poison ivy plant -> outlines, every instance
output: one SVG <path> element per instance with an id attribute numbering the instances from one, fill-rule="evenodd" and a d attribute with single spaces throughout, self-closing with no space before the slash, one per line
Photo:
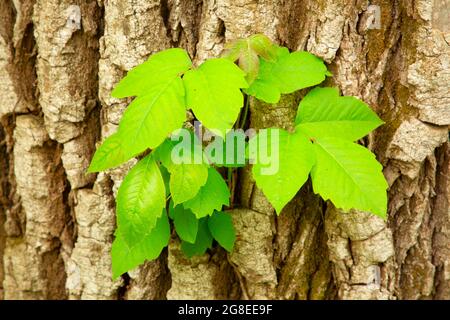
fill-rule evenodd
<path id="1" fill-rule="evenodd" d="M 230 43 L 221 57 L 210 59 L 194 67 L 186 51 L 178 48 L 165 50 L 152 55 L 148 60 L 130 71 L 119 83 L 111 94 L 114 98 L 134 97 L 120 121 L 117 132 L 108 137 L 96 151 L 88 171 L 95 172 L 107 170 L 118 166 L 135 157 L 140 159 L 128 173 L 119 187 L 116 201 L 117 227 L 111 253 L 113 277 L 115 278 L 148 260 L 156 259 L 169 242 L 172 226 L 181 243 L 181 249 L 188 258 L 205 253 L 215 242 L 231 253 L 235 245 L 236 237 L 231 214 L 226 210 L 236 205 L 233 195 L 236 189 L 236 170 L 250 163 L 256 183 L 279 214 L 310 177 L 314 192 L 344 211 L 355 209 L 371 212 L 384 218 L 387 210 L 386 182 L 382 173 L 382 167 L 370 151 L 356 142 L 383 123 L 365 103 L 354 97 L 340 96 L 337 88 L 314 88 L 300 101 L 293 131 L 271 128 L 259 130 L 258 134 L 250 138 L 244 133 L 251 98 L 272 104 L 277 103 L 282 95 L 319 84 L 331 75 L 321 59 L 305 51 L 292 52 L 271 42 L 266 36 L 258 34 Z M 217 135 L 211 140 L 202 139 L 202 129 L 185 133 L 181 128 L 190 126 L 186 115 L 188 110 L 210 131 Z"/>

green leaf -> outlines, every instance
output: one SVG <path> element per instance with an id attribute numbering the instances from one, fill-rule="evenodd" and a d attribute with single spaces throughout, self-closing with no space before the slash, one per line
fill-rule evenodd
<path id="1" fill-rule="evenodd" d="M 297 130 L 301 130 L 306 135 L 313 138 L 334 137 L 355 141 L 363 137 L 383 123 L 383 121 L 371 110 L 369 106 L 357 98 L 348 96 L 341 97 L 337 88 L 315 88 L 306 95 L 300 103 L 296 119 Z"/>
<path id="2" fill-rule="evenodd" d="M 207 181 L 208 173 L 208 167 L 204 164 L 179 164 L 172 167 L 171 171 L 170 188 L 173 199 L 175 204 L 178 204 L 194 198 L 197 194 L 202 186 L 204 186 Z"/>
<path id="3" fill-rule="evenodd" d="M 386 219 L 387 203 L 387 195 L 386 190 L 388 186 L 382 172 L 382 166 L 377 161 L 374 154 L 362 146 L 342 139 L 334 138 L 322 138 L 315 140 L 314 147 L 317 161 L 311 172 L 313 186 L 314 192 L 320 194 L 324 200 L 331 200 L 335 206 L 344 210 L 357 209 L 363 211 L 368 211 Z"/>
<path id="4" fill-rule="evenodd" d="M 179 76 L 190 68 L 192 63 L 186 51 L 178 48 L 172 48 L 157 53 L 150 56 L 148 60 L 129 71 L 126 77 L 123 78 L 112 92 L 112 97 L 121 98 L 131 96 L 137 96 L 146 95 L 149 90 L 156 86 L 160 86 L 161 84 L 170 82 L 175 78 Z"/>
<path id="5" fill-rule="evenodd" d="M 278 129 L 265 129 L 259 131 L 258 135 L 249 142 L 249 146 L 259 146 L 252 172 L 257 185 L 263 192 L 275 209 L 278 215 L 284 207 L 295 195 L 308 178 L 308 175 L 315 162 L 314 150 L 310 141 L 300 132 L 290 133 L 284 130 Z M 256 147 L 251 147 L 250 157 L 255 159 L 255 153 Z M 277 131 L 279 134 L 277 143 Z"/>
<path id="6" fill-rule="evenodd" d="M 156 160 L 161 162 L 164 167 L 168 168 L 172 167 L 173 163 L 171 157 L 171 153 L 173 148 L 176 144 L 178 142 L 172 141 L 172 140 L 168 138 L 154 150 L 152 152 L 153 155 Z"/>
<path id="7" fill-rule="evenodd" d="M 160 254 L 164 247 L 166 247 L 170 238 L 170 227 L 166 213 L 164 211 L 161 216 L 157 221 L 155 227 L 152 229 L 147 228 L 146 233 L 142 234 L 140 238 L 135 242 L 129 243 L 123 238 L 123 234 L 120 228 L 115 233 L 116 236 L 111 249 L 112 265 L 113 279 L 115 279 L 125 272 L 133 269 L 147 260 L 152 260 L 157 258 Z"/>
<path id="8" fill-rule="evenodd" d="M 204 126 L 222 135 L 229 129 L 231 129 L 237 118 L 240 110 L 243 105 L 243 96 L 240 89 L 248 86 L 245 77 L 245 73 L 229 60 L 224 58 L 206 60 L 198 69 L 187 71 L 183 78 L 186 90 L 186 100 L 187 106 L 191 108 L 197 118 L 202 122 Z"/>
<path id="9" fill-rule="evenodd" d="M 203 154 L 201 145 L 194 135 L 190 134 L 188 137 L 184 137 L 183 139 L 187 138 L 194 139 L 194 143 L 187 141 L 178 142 L 167 140 L 156 149 L 154 154 L 155 154 L 156 159 L 160 160 L 170 173 L 170 181 L 169 183 L 171 195 L 175 205 L 186 201 L 193 198 L 198 192 L 202 186 L 206 183 L 208 175 L 208 165 L 203 162 Z M 182 155 L 177 155 L 177 161 L 182 163 L 174 163 L 172 157 L 172 153 L 177 146 L 181 146 L 182 143 L 187 144 Z M 197 157 L 202 163 L 194 163 Z"/>
<path id="10" fill-rule="evenodd" d="M 191 210 L 195 214 L 197 218 L 201 218 L 212 214 L 216 210 L 220 211 L 223 205 L 229 205 L 230 192 L 228 188 L 226 183 L 220 174 L 213 168 L 209 168 L 208 173 L 208 178 L 205 185 L 201 187 L 198 193 L 194 198 L 187 201 L 183 203 L 184 207 Z"/>
<path id="11" fill-rule="evenodd" d="M 272 70 L 273 71 L 273 75 L 277 80 L 280 92 L 284 94 L 291 93 L 304 88 L 313 86 L 318 84 L 325 80 L 327 72 L 327 68 L 321 59 L 306 51 L 297 51 L 281 57 Z"/>
<path id="12" fill-rule="evenodd" d="M 236 237 L 236 236 L 231 216 L 230 214 L 223 212 L 216 212 L 208 219 L 208 226 L 211 233 L 215 240 L 224 248 L 230 253 L 233 249 Z"/>
<path id="13" fill-rule="evenodd" d="M 275 59 L 271 61 L 260 58 L 259 73 L 257 78 L 245 91 L 246 93 L 255 97 L 268 103 L 277 103 L 281 97 L 281 93 L 279 87 L 278 81 L 273 75 L 273 69 L 278 61 L 282 56 L 289 55 L 289 50 L 284 47 L 277 47 L 275 54 Z"/>
<path id="14" fill-rule="evenodd" d="M 190 258 L 196 255 L 203 255 L 207 249 L 211 248 L 213 239 L 208 228 L 207 218 L 203 218 L 198 221 L 198 232 L 196 238 L 195 243 L 192 244 L 182 240 L 181 247 L 182 251 L 186 256 Z"/>
<path id="15" fill-rule="evenodd" d="M 280 94 L 284 94 L 291 93 L 304 88 L 316 85 L 322 82 L 329 74 L 325 65 L 321 59 L 305 51 L 298 51 L 290 53 L 286 48 L 278 47 L 275 61 L 268 61 L 264 59 L 260 59 L 260 70 L 257 78 L 246 91 L 248 94 L 253 96 L 268 103 L 277 103 L 280 98 Z"/>
<path id="16" fill-rule="evenodd" d="M 98 172 L 106 170 L 120 165 L 130 159 L 124 152 L 122 146 L 123 142 L 122 141 L 123 138 L 116 132 L 107 138 L 100 146 L 96 151 L 87 172 Z"/>
<path id="17" fill-rule="evenodd" d="M 157 220 L 161 215 L 162 210 L 165 206 L 165 191 L 164 182 L 157 164 L 151 154 L 140 161 L 132 168 L 124 179 L 119 188 L 116 201 L 117 203 L 117 224 L 121 232 L 122 237 L 125 242 L 130 245 L 137 242 L 155 226 Z"/>
<path id="18" fill-rule="evenodd" d="M 181 205 L 174 206 L 172 201 L 172 203 L 169 207 L 169 214 L 174 221 L 175 229 L 177 233 L 181 240 L 191 243 L 195 243 L 196 238 L 198 230 L 198 221 L 195 215 L 191 211 L 186 209 Z"/>
<path id="19" fill-rule="evenodd" d="M 184 89 L 182 81 L 178 76 L 165 83 L 156 84 L 152 87 L 147 89 L 146 95 L 136 98 L 128 107 L 124 113 L 118 128 L 125 139 L 127 143 L 123 144 L 124 152 L 128 155 L 133 155 L 142 152 L 148 148 L 154 149 L 163 142 L 169 134 L 175 130 L 180 128 L 186 118 L 184 98 Z"/>

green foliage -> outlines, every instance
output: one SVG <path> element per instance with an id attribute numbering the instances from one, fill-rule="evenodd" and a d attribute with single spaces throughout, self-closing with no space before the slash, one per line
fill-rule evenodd
<path id="1" fill-rule="evenodd" d="M 129 159 L 126 155 L 122 146 L 122 137 L 119 136 L 119 133 L 114 133 L 106 139 L 103 143 L 97 150 L 94 156 L 88 169 L 88 172 L 96 172 L 103 171 L 108 169 L 119 165 L 125 162 Z"/>
<path id="2" fill-rule="evenodd" d="M 340 97 L 338 89 L 334 88 L 315 88 L 308 93 L 300 103 L 295 123 L 298 129 L 308 136 L 316 138 L 331 137 L 337 137 L 351 141 L 355 141 L 363 137 L 383 123 L 379 118 L 365 103 L 354 97 Z"/>
<path id="3" fill-rule="evenodd" d="M 102 171 L 119 165 L 134 157 L 148 148 L 155 148 L 174 130 L 180 128 L 186 118 L 185 109 L 185 90 L 180 76 L 190 68 L 192 63 L 185 50 L 176 48 L 162 51 L 151 56 L 147 61 L 133 69 L 120 82 L 112 92 L 112 96 L 119 98 L 137 96 L 124 113 L 119 125 L 119 132 L 107 139 L 97 151 L 89 168 L 90 172 Z"/>
<path id="4" fill-rule="evenodd" d="M 163 179 L 157 164 L 152 155 L 150 154 L 140 161 L 130 171 L 124 179 L 118 191 L 116 202 L 117 202 L 117 225 L 125 242 L 130 245 L 140 240 L 144 234 L 145 234 L 155 226 L 157 220 L 161 215 L 162 210 L 165 206 L 165 188 Z"/>
<path id="5" fill-rule="evenodd" d="M 178 164 L 172 162 L 171 153 L 178 144 L 170 140 L 166 140 L 154 153 L 156 158 L 161 161 L 170 174 L 170 179 L 169 186 L 174 204 L 176 205 L 191 199 L 196 195 L 202 186 L 206 183 L 208 175 L 208 165 L 202 162 L 198 164 L 194 163 L 195 157 L 203 158 L 203 153 L 200 145 L 198 141 L 195 142 L 200 149 L 194 147 L 192 151 L 189 144 L 189 153 L 180 154 L 179 161 L 184 161 Z"/>
<path id="6" fill-rule="evenodd" d="M 337 88 L 315 88 L 300 103 L 296 119 L 297 130 L 310 137 L 313 143 L 317 161 L 311 172 L 314 191 L 322 196 L 325 200 L 330 199 L 335 206 L 347 211 L 353 208 L 371 212 L 385 219 L 387 208 L 387 184 L 382 173 L 382 166 L 376 161 L 375 157 L 369 150 L 352 142 L 363 137 L 383 123 L 381 119 L 364 103 L 355 97 L 340 97 Z"/>
<path id="7" fill-rule="evenodd" d="M 170 227 L 166 213 L 164 211 L 153 229 L 148 228 L 146 232 L 142 234 L 138 240 L 132 243 L 127 243 L 124 239 L 120 228 L 116 230 L 115 239 L 112 245 L 111 253 L 112 259 L 112 270 L 114 279 L 118 277 L 122 274 L 134 268 L 148 260 L 156 259 L 160 254 L 164 247 L 166 247 L 170 238 Z"/>
<path id="8" fill-rule="evenodd" d="M 295 195 L 308 178 L 309 173 L 315 162 L 315 155 L 310 140 L 300 132 L 290 133 L 284 130 L 274 129 L 279 131 L 279 143 L 278 141 L 279 150 L 272 150 L 272 134 L 273 129 L 260 130 L 258 135 L 252 139 L 258 139 L 258 145 L 264 147 L 258 149 L 258 154 L 269 155 L 274 153 L 279 155 L 279 168 L 275 173 L 271 173 L 271 168 L 260 161 L 255 163 L 252 170 L 257 185 L 263 192 L 279 214 L 283 208 Z"/>
<path id="9" fill-rule="evenodd" d="M 227 213 L 223 212 L 216 212 L 208 219 L 208 226 L 211 234 L 218 243 L 230 253 L 233 249 L 236 236 L 232 221 L 231 215 Z"/>
<path id="10" fill-rule="evenodd" d="M 124 150 L 127 155 L 133 155 L 144 151 L 148 148 L 155 148 L 173 131 L 181 127 L 186 117 L 185 111 L 184 94 L 184 87 L 181 79 L 178 77 L 163 85 L 153 87 L 148 90 L 146 95 L 136 98 L 129 106 L 124 113 L 119 125 L 119 132 L 128 140 L 123 145 Z"/>
<path id="11" fill-rule="evenodd" d="M 279 47 L 276 51 L 276 59 L 272 62 L 260 57 L 260 71 L 256 79 L 246 91 L 248 94 L 253 96 L 268 103 L 276 103 L 279 101 L 281 94 L 291 93 L 301 89 L 319 84 L 330 74 L 322 60 L 307 52 L 300 51 L 291 53 L 285 48 Z"/>
<path id="12" fill-rule="evenodd" d="M 207 249 L 211 248 L 213 240 L 213 238 L 209 230 L 208 225 L 208 218 L 206 217 L 198 220 L 198 232 L 194 243 L 190 243 L 182 240 L 181 247 L 182 251 L 186 256 L 190 258 L 196 255 L 201 255 L 205 253 Z"/>
<path id="13" fill-rule="evenodd" d="M 388 186 L 382 173 L 382 166 L 375 160 L 375 155 L 365 148 L 352 142 L 337 138 L 322 138 L 315 141 L 314 146 L 317 162 L 313 168 L 311 174 L 314 191 L 322 196 L 325 200 L 330 199 L 336 207 L 343 209 L 345 211 L 355 208 L 364 211 L 369 211 L 385 219 L 386 215 L 387 196 L 386 190 Z"/>
<path id="14" fill-rule="evenodd" d="M 179 204 L 191 199 L 195 197 L 198 193 L 200 189 L 207 181 L 208 173 L 208 169 L 206 165 L 200 164 L 182 164 L 175 166 L 173 166 L 171 171 L 170 188 L 173 200 L 175 204 Z"/>
<path id="15" fill-rule="evenodd" d="M 182 49 L 168 49 L 152 55 L 147 61 L 131 70 L 119 83 L 111 94 L 116 98 L 134 97 L 119 123 L 118 131 L 106 139 L 95 153 L 88 171 L 93 172 L 108 170 L 144 153 L 144 157 L 130 170 L 120 186 L 116 199 L 117 227 L 111 252 L 113 277 L 115 278 L 148 260 L 156 259 L 169 241 L 171 233 L 170 217 L 177 235 L 181 240 L 181 249 L 188 258 L 203 254 L 213 245 L 214 241 L 231 253 L 237 240 L 231 215 L 223 210 L 232 207 L 230 189 L 235 191 L 236 183 L 232 170 L 246 165 L 245 153 L 253 165 L 252 172 L 256 183 L 279 214 L 310 177 L 314 192 L 345 211 L 352 209 L 368 211 L 385 218 L 387 209 L 387 184 L 382 173 L 382 167 L 368 149 L 354 143 L 384 123 L 365 103 L 354 97 L 341 97 L 336 88 L 314 88 L 300 102 L 295 122 L 295 130 L 289 131 L 273 128 L 263 129 L 248 142 L 243 132 L 230 132 L 231 128 L 244 128 L 248 111 L 248 104 L 242 109 L 244 102 L 243 92 L 267 103 L 277 103 L 282 95 L 319 84 L 330 74 L 322 60 L 307 52 L 290 52 L 287 48 L 274 45 L 267 36 L 257 34 L 228 45 L 222 57 L 207 60 L 195 69 L 186 51 Z M 195 116 L 205 127 L 218 134 L 210 144 L 205 146 L 194 133 L 184 134 L 178 130 L 185 124 L 187 109 L 191 109 Z M 229 170 L 226 182 L 217 168 L 222 172 Z"/>
<path id="16" fill-rule="evenodd" d="M 193 111 L 196 117 L 208 128 L 215 129 L 220 135 L 224 135 L 228 129 L 232 128 L 239 114 L 240 109 L 243 105 L 243 96 L 240 88 L 246 88 L 248 85 L 245 79 L 245 73 L 241 70 L 233 63 L 226 59 L 222 58 L 218 58 L 205 61 L 198 69 L 188 71 L 183 78 L 186 89 L 186 103 Z"/>
<path id="17" fill-rule="evenodd" d="M 148 94 L 148 90 L 154 87 L 160 87 L 165 85 L 181 75 L 191 67 L 192 63 L 186 51 L 178 48 L 172 48 L 154 54 L 145 62 L 129 71 L 126 77 L 122 79 L 111 93 L 113 97 L 120 98 L 135 96 L 142 96 Z"/>
<path id="18" fill-rule="evenodd" d="M 354 97 L 340 97 L 336 88 L 315 88 L 300 103 L 296 119 L 296 131 L 291 134 L 280 129 L 279 142 L 279 169 L 275 175 L 260 174 L 264 168 L 264 164 L 256 162 L 253 168 L 253 175 L 258 186 L 264 193 L 278 214 L 295 195 L 311 173 L 314 192 L 321 195 L 323 199 L 332 201 L 335 206 L 347 211 L 353 208 L 374 213 L 384 218 L 386 217 L 387 193 L 386 195 L 387 184 L 382 173 L 382 168 L 372 153 L 363 147 L 352 142 L 362 137 L 383 123 L 378 117 L 366 104 Z M 262 130 L 255 139 L 267 139 L 268 143 L 261 144 L 270 148 L 270 135 L 266 135 L 266 130 Z M 272 154 L 269 148 L 257 151 L 263 154 Z"/>
<path id="19" fill-rule="evenodd" d="M 223 205 L 229 206 L 230 192 L 226 183 L 220 174 L 213 168 L 209 168 L 208 173 L 208 177 L 205 185 L 201 187 L 199 191 L 195 197 L 183 203 L 184 207 L 191 210 L 195 214 L 197 218 L 201 218 L 212 214 L 216 210 L 221 210 Z"/>
<path id="20" fill-rule="evenodd" d="M 191 210 L 186 209 L 181 205 L 174 206 L 172 201 L 169 206 L 169 216 L 173 219 L 175 228 L 176 231 L 181 240 L 191 243 L 195 243 L 196 238 L 198 230 L 198 220 Z"/>

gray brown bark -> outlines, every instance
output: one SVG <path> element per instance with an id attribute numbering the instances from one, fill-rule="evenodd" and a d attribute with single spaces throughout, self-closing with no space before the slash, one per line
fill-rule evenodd
<path id="1" fill-rule="evenodd" d="M 450 122 L 450 26 L 445 13 L 450 4 L 442 0 L 378 0 L 369 3 L 381 7 L 381 29 L 367 29 L 371 16 L 367 1 L 257 0 L 152 0 L 5 0 L 0 2 L 0 185 L 0 298 L 11 299 L 228 299 L 274 298 L 279 299 L 450 299 L 450 149 L 448 134 Z M 225 42 L 255 33 L 264 33 L 274 41 L 295 50 L 308 50 L 325 60 L 334 75 L 325 84 L 339 87 L 345 95 L 354 95 L 366 101 L 387 123 L 361 142 L 375 152 L 389 183 L 389 217 L 387 222 L 364 212 L 343 213 L 313 194 L 308 182 L 278 217 L 256 185 L 248 169 L 239 171 L 239 184 L 236 191 L 237 207 L 232 213 L 238 236 L 234 252 L 228 255 L 221 249 L 215 248 L 203 256 L 188 260 L 180 254 L 178 241 L 174 239 L 158 260 L 146 263 L 116 281 L 111 280 L 110 251 L 115 225 L 114 196 L 125 174 L 135 160 L 105 173 L 85 175 L 85 171 L 97 144 L 114 132 L 129 100 L 112 98 L 109 93 L 126 72 L 157 51 L 171 47 L 185 47 L 196 63 L 219 54 Z M 286 96 L 274 107 L 251 100 L 250 127 L 257 128 L 276 126 L 291 129 L 299 99 L 305 92 Z"/>

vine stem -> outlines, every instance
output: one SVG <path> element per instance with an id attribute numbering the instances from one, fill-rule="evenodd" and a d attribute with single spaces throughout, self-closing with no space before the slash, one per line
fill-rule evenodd
<path id="1" fill-rule="evenodd" d="M 244 127 L 247 119 L 249 107 L 250 96 L 246 96 L 244 108 L 243 112 L 244 112 L 242 117 L 240 119 L 239 128 L 241 129 L 245 128 Z"/>
<path id="2" fill-rule="evenodd" d="M 231 168 L 227 168 L 228 185 L 230 192 L 231 196 L 230 203 L 230 209 L 233 209 L 234 205 L 235 192 L 237 180 L 237 173 L 235 169 L 230 167 Z M 240 129 L 244 129 L 245 124 L 247 120 L 248 114 L 250 97 L 249 96 L 245 96 L 245 101 L 244 108 L 241 112 L 239 116 L 238 122 L 238 128 Z"/>

